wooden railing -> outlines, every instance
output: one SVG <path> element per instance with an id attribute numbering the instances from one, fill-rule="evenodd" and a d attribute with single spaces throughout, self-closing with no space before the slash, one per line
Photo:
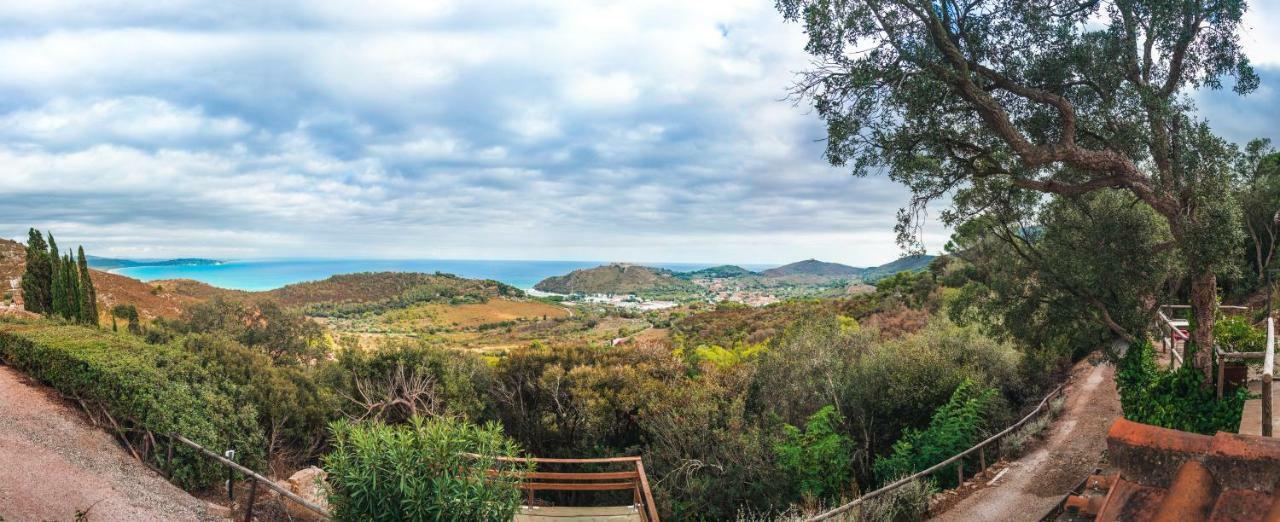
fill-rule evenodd
<path id="1" fill-rule="evenodd" d="M 1261 435 L 1269 437 L 1273 436 L 1273 426 L 1274 422 L 1272 406 L 1272 388 L 1274 376 L 1275 356 L 1275 318 L 1267 317 L 1267 341 L 1264 356 L 1262 375 L 1261 420 Z"/>
<path id="2" fill-rule="evenodd" d="M 253 514 L 257 491 L 257 487 L 259 483 L 275 491 L 284 497 L 300 505 L 326 520 L 332 519 L 327 510 L 299 496 L 257 473 L 182 436 L 177 434 L 172 434 L 169 448 L 166 459 L 166 466 L 172 458 L 173 441 L 186 445 L 226 466 L 228 470 L 228 478 L 227 489 L 229 498 L 234 495 L 231 481 L 233 477 L 233 471 L 243 474 L 250 482 L 249 496 L 247 500 L 244 521 L 249 522 L 253 520 Z"/>
<path id="3" fill-rule="evenodd" d="M 979 458 L 979 466 L 975 471 L 975 475 L 987 467 L 986 448 L 993 444 L 998 444 L 1000 440 L 1021 427 L 1034 418 L 1044 413 L 1053 398 L 1060 395 L 1065 385 L 1059 385 L 1042 399 L 1035 409 L 1016 423 L 970 448 L 922 471 L 895 481 L 845 504 L 805 520 L 805 522 L 815 522 L 827 520 L 848 512 L 866 502 L 905 485 L 912 481 L 926 477 L 953 464 L 957 464 L 957 473 L 958 483 L 962 485 L 964 478 L 964 458 L 970 456 L 976 452 Z"/>
<path id="4" fill-rule="evenodd" d="M 1183 363 L 1183 355 L 1177 351 L 1177 341 L 1180 340 L 1184 343 L 1190 339 L 1189 335 L 1176 325 L 1172 319 L 1162 310 L 1158 312 L 1159 321 L 1157 326 L 1161 333 L 1161 344 L 1170 354 L 1170 364 L 1171 368 L 1175 368 L 1180 367 Z M 1162 308 L 1169 307 L 1177 307 L 1182 305 L 1166 305 Z"/>
<path id="5" fill-rule="evenodd" d="M 629 490 L 633 492 L 633 503 L 643 514 L 646 522 L 660 522 L 641 457 L 630 457 L 599 458 L 585 459 L 541 458 L 524 458 L 496 457 L 496 461 L 541 464 L 572 465 L 630 464 L 629 469 L 620 471 L 598 472 L 545 472 L 539 471 L 517 472 L 522 480 L 519 487 L 527 492 L 527 505 L 532 507 L 536 504 L 536 491 L 624 491 Z M 505 473 L 495 469 L 492 473 Z"/>

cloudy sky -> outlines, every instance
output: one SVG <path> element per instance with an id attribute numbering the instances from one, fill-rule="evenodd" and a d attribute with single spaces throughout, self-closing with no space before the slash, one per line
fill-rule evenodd
<path id="1" fill-rule="evenodd" d="M 191 2 L 43 0 L 0 5 L 0 235 L 23 239 L 28 225 L 53 230 L 63 244 L 83 243 L 94 254 L 113 256 L 476 258 L 776 263 L 812 257 L 861 265 L 879 264 L 900 255 L 892 234 L 895 210 L 907 200 L 905 191 L 883 178 L 857 179 L 822 162 L 822 124 L 811 111 L 782 100 L 795 72 L 807 66 L 800 26 L 784 24 L 769 0 L 587 2 L 565 0 L 492 2 L 315 0 Z M 1252 29 L 1245 39 L 1265 83 L 1258 92 L 1243 100 L 1227 92 L 1200 94 L 1198 103 L 1217 131 L 1235 140 L 1278 135 L 1274 80 L 1280 83 L 1280 34 Z M 1265 29 L 1280 19 L 1280 1 L 1257 2 L 1249 25 Z M 936 251 L 948 232 L 933 224 L 926 239 Z"/>

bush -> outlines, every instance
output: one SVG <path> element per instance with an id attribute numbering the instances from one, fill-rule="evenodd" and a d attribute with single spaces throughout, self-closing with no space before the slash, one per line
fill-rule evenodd
<path id="1" fill-rule="evenodd" d="M 909 482 L 879 497 L 871 499 L 863 504 L 856 519 L 860 522 L 915 522 L 925 520 L 928 510 L 930 501 L 937 490 L 931 481 L 923 481 L 916 479 Z"/>
<path id="2" fill-rule="evenodd" d="M 842 416 L 829 404 L 810 416 L 803 431 L 792 425 L 784 425 L 784 438 L 773 447 L 781 469 L 791 478 L 800 494 L 807 499 L 831 500 L 837 498 L 849 482 L 851 470 L 851 457 L 852 440 L 837 431 L 842 423 Z"/>
<path id="3" fill-rule="evenodd" d="M 877 457 L 874 464 L 875 473 L 883 483 L 915 473 L 945 460 L 973 446 L 985 426 L 984 413 L 992 403 L 996 394 L 995 389 L 982 389 L 966 378 L 955 390 L 949 401 L 935 412 L 928 428 L 924 430 L 907 429 L 899 440 L 893 444 L 891 456 Z M 942 471 L 934 476 L 946 483 L 954 474 Z"/>
<path id="4" fill-rule="evenodd" d="M 1250 394 L 1243 387 L 1217 401 L 1215 391 L 1202 385 L 1204 375 L 1189 364 L 1172 371 L 1161 371 L 1156 366 L 1153 349 L 1148 342 L 1142 341 L 1131 345 L 1119 364 L 1116 381 L 1125 418 L 1137 422 L 1184 431 L 1211 435 L 1219 431 L 1235 432 L 1239 426 L 1244 404 Z M 1194 360 L 1190 349 L 1186 355 L 1187 361 Z"/>
<path id="5" fill-rule="evenodd" d="M 426 420 L 414 416 L 404 425 L 392 426 L 377 422 L 354 423 L 339 421 L 330 424 L 333 451 L 322 458 L 331 488 L 330 503 L 336 520 L 419 521 L 463 520 L 505 522 L 512 520 L 520 505 L 519 471 L 529 471 L 528 466 L 502 463 L 494 457 L 518 457 L 518 446 L 505 436 L 495 423 L 480 427 L 459 419 L 444 417 Z M 502 470 L 491 477 L 490 470 Z"/>
<path id="6" fill-rule="evenodd" d="M 1227 352 L 1259 352 L 1265 350 L 1266 340 L 1266 331 L 1253 327 L 1246 318 L 1238 316 L 1228 316 L 1216 322 L 1214 329 L 1214 335 L 1216 342 Z"/>
<path id="7" fill-rule="evenodd" d="M 235 447 L 246 466 L 261 468 L 263 436 L 256 422 L 257 411 L 250 405 L 241 405 L 239 388 L 208 371 L 191 355 L 173 347 L 147 345 L 129 335 L 111 333 L 88 327 L 37 322 L 24 325 L 0 325 L 0 353 L 6 361 L 30 375 L 50 384 L 63 394 L 81 400 L 91 409 L 103 409 L 127 430 L 134 430 L 134 447 L 139 449 L 147 434 L 162 444 L 164 434 L 178 433 L 214 451 Z M 172 480 L 186 489 L 196 489 L 211 485 L 219 479 L 221 467 L 212 460 L 183 445 L 177 445 L 173 453 Z M 161 465 L 162 451 L 141 456 Z"/>

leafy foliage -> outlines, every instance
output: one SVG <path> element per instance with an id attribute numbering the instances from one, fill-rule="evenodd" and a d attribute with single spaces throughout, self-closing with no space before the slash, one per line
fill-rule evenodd
<path id="1" fill-rule="evenodd" d="M 851 452 L 852 440 L 838 431 L 843 419 L 833 406 L 827 405 L 810 416 L 803 431 L 792 425 L 783 426 L 783 439 L 773 447 L 779 461 L 779 468 L 789 476 L 802 496 L 813 499 L 832 500 L 838 497 L 849 484 L 852 460 Z"/>
<path id="2" fill-rule="evenodd" d="M 147 345 L 130 336 L 79 326 L 32 323 L 28 324 L 0 324 L 0 353 L 6 362 L 51 385 L 62 393 L 85 402 L 90 409 L 101 408 L 124 427 L 151 433 L 158 440 L 171 433 L 178 433 L 210 449 L 234 448 L 243 456 L 242 463 L 251 467 L 261 467 L 263 439 L 255 408 L 240 399 L 242 390 L 207 369 L 191 354 L 175 347 Z M 205 487 L 218 480 L 221 468 L 216 463 L 180 444 L 174 449 L 172 480 L 189 489 Z M 155 465 L 160 465 L 162 456 L 155 452 L 148 456 Z"/>
<path id="3" fill-rule="evenodd" d="M 996 391 L 990 388 L 984 389 L 966 379 L 954 390 L 949 401 L 934 413 L 928 428 L 923 430 L 908 429 L 893 446 L 891 455 L 877 458 L 874 466 L 877 475 L 883 483 L 921 471 L 969 448 L 979 441 L 979 437 L 985 426 L 984 411 L 992 405 Z M 953 474 L 942 472 L 934 476 L 947 484 Z"/>
<path id="4" fill-rule="evenodd" d="M 427 419 L 413 417 L 405 424 L 394 426 L 373 422 L 356 423 L 337 421 L 331 425 L 333 450 L 322 459 L 332 491 L 330 501 L 334 518 L 346 521 L 445 521 L 463 520 L 505 522 L 512 520 L 520 504 L 519 471 L 529 471 L 527 466 L 499 462 L 496 457 L 519 457 L 519 447 L 504 435 L 497 424 L 479 426 L 451 417 Z M 494 476 L 488 472 L 495 469 L 502 471 Z"/>
<path id="5" fill-rule="evenodd" d="M 1203 375 L 1188 365 L 1169 371 L 1159 370 L 1156 365 L 1153 347 L 1146 341 L 1131 344 L 1118 366 L 1116 381 L 1125 418 L 1134 421 L 1178 430 L 1211 435 L 1219 431 L 1235 432 L 1239 426 L 1244 404 L 1250 394 L 1242 388 L 1218 401 L 1212 388 L 1203 386 Z"/>
<path id="6" fill-rule="evenodd" d="M 1266 345 L 1266 332 L 1251 325 L 1245 317 L 1239 316 L 1227 316 L 1216 323 L 1214 333 L 1216 342 L 1226 351 L 1235 352 L 1259 352 L 1264 350 Z"/>

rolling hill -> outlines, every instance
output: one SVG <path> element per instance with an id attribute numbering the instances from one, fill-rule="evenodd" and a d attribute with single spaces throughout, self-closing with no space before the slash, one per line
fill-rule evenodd
<path id="1" fill-rule="evenodd" d="M 861 276 L 863 269 L 837 263 L 824 262 L 813 259 L 809 259 L 762 271 L 760 274 L 765 277 L 775 278 L 791 276 L 810 276 L 836 278 L 852 278 Z"/>
<path id="2" fill-rule="evenodd" d="M 287 307 L 299 307 L 313 315 L 349 315 L 404 307 L 419 303 L 472 304 L 499 297 L 523 297 L 524 293 L 519 289 L 497 281 L 469 279 L 442 273 L 431 274 L 404 272 L 367 272 L 332 276 L 327 279 L 293 284 L 269 291 L 246 293 L 251 297 L 272 299 Z"/>
<path id="3" fill-rule="evenodd" d="M 91 275 L 99 300 L 99 309 L 104 312 L 118 304 L 131 304 L 137 307 L 141 315 L 147 319 L 158 317 L 172 318 L 179 316 L 186 307 L 203 299 L 188 294 L 167 292 L 161 287 L 123 276 L 91 268 Z M 0 239 L 0 281 L 7 290 L 11 282 L 19 280 L 25 270 L 25 245 L 12 240 Z M 191 280 L 192 289 L 197 285 L 214 288 Z"/>
<path id="4" fill-rule="evenodd" d="M 694 271 L 674 273 L 674 275 L 683 279 L 715 279 L 745 277 L 757 274 L 754 272 L 735 265 L 722 265 Z"/>
<path id="5" fill-rule="evenodd" d="M 555 276 L 542 280 L 533 287 L 540 291 L 564 294 L 625 294 L 648 295 L 694 293 L 702 293 L 702 287 L 687 280 L 677 277 L 675 273 L 667 270 L 636 265 L 620 264 L 610 264 L 593 268 L 576 270 L 562 276 Z"/>

